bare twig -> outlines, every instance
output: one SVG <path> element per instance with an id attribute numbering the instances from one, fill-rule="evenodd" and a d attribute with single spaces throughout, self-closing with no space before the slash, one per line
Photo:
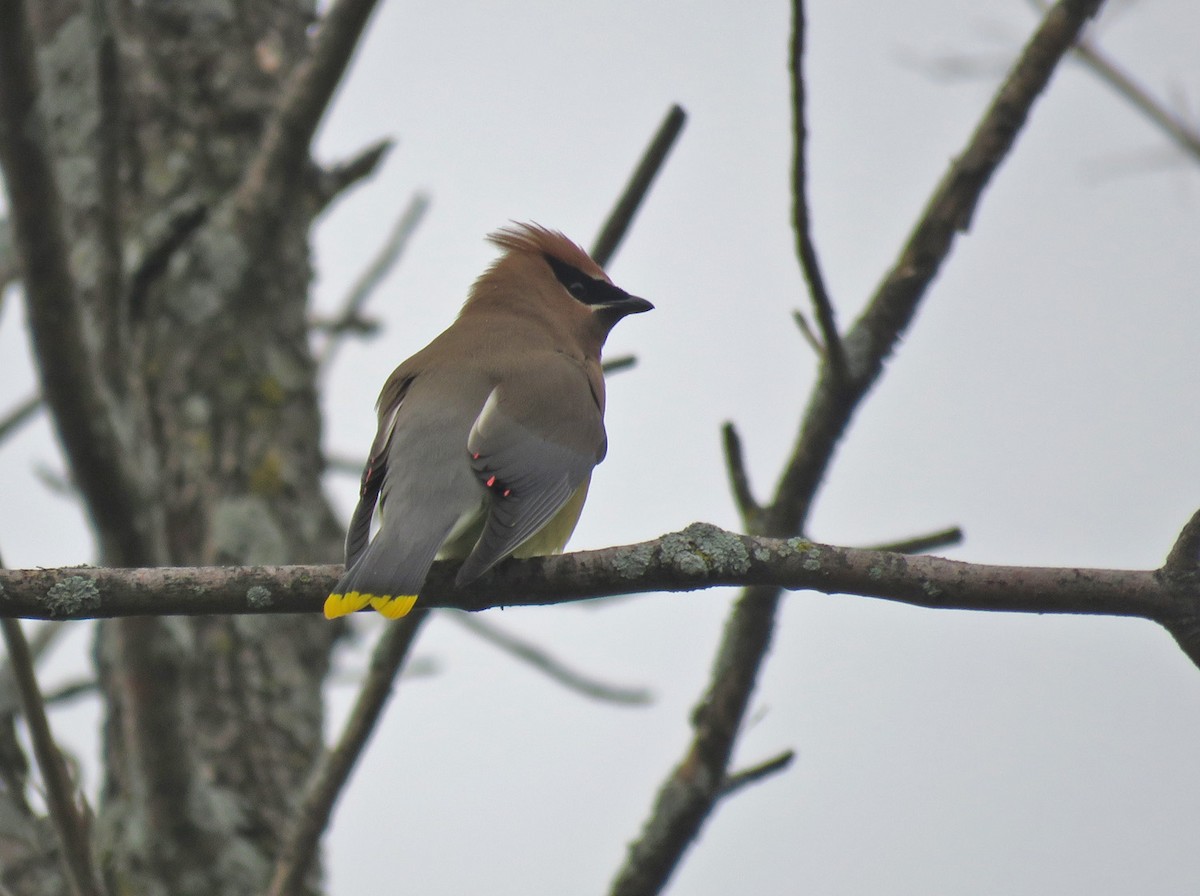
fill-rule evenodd
<path id="1" fill-rule="evenodd" d="M 825 350 L 819 338 L 813 330 L 806 317 L 801 310 L 797 309 L 793 311 L 793 319 L 805 340 L 819 358 L 825 357 Z"/>
<path id="2" fill-rule="evenodd" d="M 623 355 L 602 362 L 602 372 L 607 375 L 631 369 L 637 364 L 637 360 L 636 356 L 630 355 Z"/>
<path id="3" fill-rule="evenodd" d="M 6 217 L 0 217 L 0 309 L 2 309 L 4 293 L 8 286 L 18 278 L 20 271 L 20 265 L 12 243 L 12 234 L 10 222 Z"/>
<path id="4" fill-rule="evenodd" d="M 67 630 L 62 623 L 47 623 L 38 626 L 29 640 L 29 649 L 32 660 L 35 664 L 41 659 L 53 644 Z M 16 685 L 10 659 L 6 658 L 0 666 L 0 715 L 12 714 L 20 709 L 20 700 L 16 690 Z"/>
<path id="5" fill-rule="evenodd" d="M 727 421 L 722 428 L 722 439 L 726 465 L 735 502 L 743 521 L 750 531 L 754 531 L 762 512 L 762 508 L 753 494 L 744 462 L 741 440 L 733 423 Z"/>
<path id="6" fill-rule="evenodd" d="M 662 168 L 686 121 L 686 112 L 678 105 L 672 105 L 634 172 L 621 197 L 592 246 L 591 255 L 603 267 L 607 266 L 616 252 L 653 182 Z"/>
<path id="7" fill-rule="evenodd" d="M 292 826 L 283 841 L 267 896 L 289 896 L 302 892 L 304 879 L 316 853 L 319 840 L 330 819 L 334 805 L 364 749 L 391 694 L 394 681 L 421 626 L 428 616 L 427 611 L 418 609 L 405 618 L 386 627 L 377 642 L 368 673 L 344 730 L 336 746 L 322 757 L 310 780 Z"/>
<path id="8" fill-rule="evenodd" d="M 373 174 L 395 145 L 393 140 L 386 138 L 374 142 L 346 161 L 327 168 L 318 169 L 315 189 L 318 208 L 323 209 L 352 186 Z"/>
<path id="9" fill-rule="evenodd" d="M 3 618 L 0 623 L 8 653 L 8 661 L 19 697 L 36 760 L 45 786 L 47 807 L 58 836 L 64 870 L 75 896 L 100 896 L 103 892 L 94 868 L 85 815 L 78 808 L 73 784 L 62 756 L 53 738 L 36 678 L 33 655 L 19 623 L 16 619 Z"/>
<path id="10" fill-rule="evenodd" d="M 1169 553 L 1164 565 L 1164 569 L 1171 572 L 1193 572 L 1200 568 L 1200 510 L 1198 510 L 1185 525 Z"/>
<path id="11" fill-rule="evenodd" d="M 361 311 L 380 284 L 400 259 L 412 236 L 429 208 L 430 200 L 425 194 L 417 193 L 412 198 L 393 226 L 386 240 L 375 257 L 353 286 L 342 304 L 340 313 L 327 325 L 330 332 L 317 363 L 323 370 L 327 370 L 336 351 L 345 335 L 352 330 L 353 322 L 361 320 Z"/>
<path id="12" fill-rule="evenodd" d="M 807 194 L 807 131 L 805 110 L 806 92 L 803 68 L 806 27 L 803 0 L 794 0 L 792 8 L 793 20 L 790 53 L 790 66 L 794 139 L 793 170 L 793 228 L 795 232 L 797 254 L 807 283 L 825 349 L 824 356 L 834 377 L 841 378 L 845 373 L 845 357 L 836 323 L 834 309 L 823 278 L 812 237 L 811 212 Z"/>
<path id="13" fill-rule="evenodd" d="M 850 419 L 882 371 L 883 364 L 912 319 L 917 306 L 952 247 L 956 233 L 967 228 L 985 187 L 1007 154 L 1036 100 L 1087 20 L 1094 15 L 1103 0 L 1062 0 L 1046 15 L 1002 85 L 962 154 L 955 160 L 921 216 L 896 263 L 843 341 L 847 370 L 839 377 L 829 363 L 823 366 L 802 421 L 794 451 L 778 483 L 771 506 L 764 512 L 761 532 L 782 537 L 803 531 L 812 503 Z M 709 687 L 693 715 L 694 740 L 664 783 L 640 837 L 633 843 L 610 891 L 613 896 L 646 896 L 660 892 L 716 804 L 729 759 L 771 638 L 781 592 L 775 584 L 747 588 L 734 606 L 716 657 Z"/>
<path id="14" fill-rule="evenodd" d="M 295 66 L 284 87 L 282 97 L 265 129 L 261 145 L 238 188 L 234 203 L 244 234 L 254 245 L 268 236 L 293 196 L 292 185 L 297 181 L 308 163 L 311 141 L 378 0 L 335 0 L 322 19 L 306 58 Z"/>
<path id="15" fill-rule="evenodd" d="M 448 617 L 484 640 L 541 672 L 556 682 L 591 699 L 627 705 L 646 705 L 653 699 L 650 691 L 644 688 L 633 688 L 617 686 L 594 679 L 570 668 L 539 646 L 506 632 L 497 626 L 478 617 L 461 613 L 453 613 Z"/>
<path id="16" fill-rule="evenodd" d="M 0 443 L 12 435 L 22 426 L 31 420 L 42 407 L 42 400 L 40 394 L 35 393 L 19 403 L 2 417 L 0 417 Z"/>
<path id="17" fill-rule="evenodd" d="M 1195 126 L 1187 123 L 1177 114 L 1170 110 L 1115 63 L 1085 36 L 1077 40 L 1074 50 L 1076 56 L 1139 112 L 1170 137 L 1177 146 L 1196 160 L 1200 161 L 1200 133 Z"/>
<path id="18" fill-rule="evenodd" d="M 869 550 L 906 554 L 919 554 L 959 544 L 963 539 L 963 530 L 956 526 L 934 532 L 897 541 L 868 546 Z"/>
<path id="19" fill-rule="evenodd" d="M 794 751 L 788 750 L 773 758 L 751 767 L 729 775 L 725 780 L 721 788 L 720 796 L 724 798 L 752 783 L 756 783 L 764 778 L 784 770 L 790 766 L 795 757 Z"/>

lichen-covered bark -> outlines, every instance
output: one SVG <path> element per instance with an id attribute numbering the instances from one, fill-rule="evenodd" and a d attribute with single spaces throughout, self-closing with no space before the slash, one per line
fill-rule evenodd
<path id="1" fill-rule="evenodd" d="M 298 179 L 294 195 L 272 211 L 274 227 L 245 234 L 231 201 L 289 71 L 306 50 L 313 0 L 195 0 L 185 3 L 110 3 L 107 23 L 92 0 L 57 0 L 30 5 L 38 46 L 42 101 L 63 202 L 74 273 L 96 351 L 115 387 L 114 426 L 122 429 L 148 484 L 142 505 L 163 530 L 145 539 L 141 558 L 103 544 L 101 563 L 236 564 L 334 562 L 340 559 L 341 531 L 321 491 L 320 422 L 305 320 L 310 271 L 308 234 L 317 205 Z M 321 686 L 335 629 L 316 617 L 132 619 L 101 624 L 95 650 L 105 707 L 104 784 L 96 825 L 100 864 L 114 894 L 258 894 L 267 882 L 277 839 L 322 742 Z M 119 157 L 118 177 L 105 181 L 105 140 Z M 111 259 L 115 225 L 121 258 L 114 271 Z M 116 58 L 103 56 L 110 35 Z"/>

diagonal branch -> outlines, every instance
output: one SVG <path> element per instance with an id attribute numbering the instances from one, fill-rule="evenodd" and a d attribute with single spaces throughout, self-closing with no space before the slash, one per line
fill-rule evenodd
<path id="1" fill-rule="evenodd" d="M 19 403 L 0 418 L 0 443 L 15 433 L 23 425 L 31 420 L 42 407 L 42 399 L 40 394 L 35 393 Z"/>
<path id="2" fill-rule="evenodd" d="M 316 853 L 321 834 L 327 826 L 335 804 L 374 730 L 391 694 L 394 683 L 421 626 L 428 617 L 428 611 L 418 610 L 402 620 L 386 627 L 377 642 L 363 686 L 337 745 L 325 753 L 314 772 L 295 815 L 295 822 L 283 840 L 267 896 L 290 896 L 304 892 L 304 879 Z"/>
<path id="3" fill-rule="evenodd" d="M 806 26 L 803 0 L 794 0 L 790 64 L 794 141 L 793 178 L 793 228 L 795 232 L 797 253 L 809 290 L 818 324 L 821 330 L 824 353 L 832 373 L 839 377 L 845 374 L 845 355 L 837 327 L 833 306 L 822 275 L 811 233 L 811 214 L 807 191 L 807 156 L 806 91 L 803 67 Z"/>
<path id="4" fill-rule="evenodd" d="M 244 233 L 255 244 L 266 237 L 280 216 L 308 164 L 312 139 L 356 48 L 377 0 L 335 0 L 321 21 L 307 56 L 291 72 L 273 116 L 266 126 L 259 150 L 249 166 L 235 196 L 234 205 Z"/>
<path id="5" fill-rule="evenodd" d="M 329 368 L 334 354 L 344 338 L 362 318 L 362 310 L 387 275 L 398 262 L 429 207 L 430 203 L 429 197 L 422 193 L 415 193 L 393 226 L 387 238 L 375 257 L 350 290 L 337 316 L 325 325 L 330 333 L 316 362 L 323 372 Z"/>
<path id="6" fill-rule="evenodd" d="M 847 365 L 844 376 L 836 371 L 828 354 L 804 415 L 795 449 L 778 483 L 774 499 L 762 518 L 762 533 L 784 537 L 803 530 L 815 496 L 853 414 L 882 371 L 883 364 L 912 319 L 917 306 L 952 247 L 957 231 L 966 229 L 985 187 L 1007 154 L 1036 100 L 1087 20 L 1095 14 L 1103 0 L 1062 0 L 1049 11 L 1011 70 L 965 148 L 939 184 L 898 259 L 843 342 Z M 610 891 L 613 896 L 641 896 L 660 892 L 721 797 L 721 786 L 760 668 L 770 646 L 781 591 L 775 584 L 747 588 L 734 606 L 716 657 L 708 689 L 693 715 L 694 738 L 684 757 L 664 782 L 641 836 L 633 843 Z"/>
<path id="7" fill-rule="evenodd" d="M 1106 83 L 1143 115 L 1170 137 L 1177 146 L 1196 160 L 1200 162 L 1200 132 L 1166 107 L 1107 56 L 1093 42 L 1082 36 L 1076 43 L 1073 53 Z"/>
<path id="8" fill-rule="evenodd" d="M 65 874 L 75 896 L 99 896 L 103 893 L 94 867 L 85 816 L 77 806 L 74 787 L 62 756 L 53 738 L 36 678 L 33 654 L 22 630 L 20 622 L 14 619 L 0 619 L 0 626 L 8 653 L 7 669 L 11 671 L 35 756 L 45 786 L 47 807 L 58 837 Z"/>
<path id="9" fill-rule="evenodd" d="M 547 651 L 528 641 L 520 638 L 481 618 L 473 615 L 454 613 L 449 617 L 472 633 L 541 672 L 554 681 L 582 695 L 595 700 L 627 705 L 644 705 L 652 701 L 651 693 L 645 688 L 623 687 L 606 683 L 585 675 L 572 669 Z"/>
<path id="10" fill-rule="evenodd" d="M 622 195 L 596 239 L 590 253 L 601 267 L 606 267 L 616 252 L 653 182 L 664 165 L 671 150 L 681 133 L 686 122 L 686 112 L 678 105 L 672 105 L 634 172 Z"/>

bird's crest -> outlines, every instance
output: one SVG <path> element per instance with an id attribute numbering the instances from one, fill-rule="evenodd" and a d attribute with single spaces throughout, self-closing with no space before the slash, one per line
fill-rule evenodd
<path id="1" fill-rule="evenodd" d="M 611 282 L 601 267 L 580 246 L 558 231 L 552 230 L 535 223 L 513 223 L 488 235 L 488 240 L 497 246 L 508 251 L 530 253 L 540 255 L 545 254 L 574 267 L 591 277 L 607 282 Z"/>

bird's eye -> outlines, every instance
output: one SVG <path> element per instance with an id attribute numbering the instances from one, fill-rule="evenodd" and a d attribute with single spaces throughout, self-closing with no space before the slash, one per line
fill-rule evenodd
<path id="1" fill-rule="evenodd" d="M 567 287 L 569 293 L 576 299 L 582 301 L 585 297 L 587 290 L 585 284 L 580 281 L 572 281 Z"/>

